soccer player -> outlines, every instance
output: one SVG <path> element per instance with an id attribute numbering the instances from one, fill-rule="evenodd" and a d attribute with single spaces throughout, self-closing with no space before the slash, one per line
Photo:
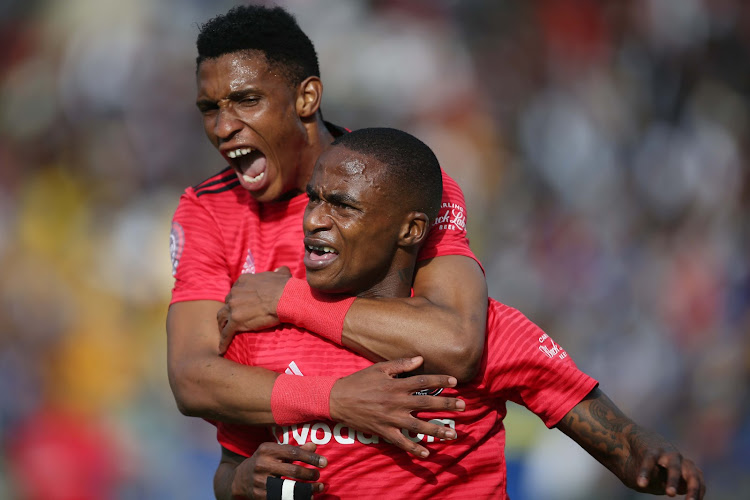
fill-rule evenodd
<path id="1" fill-rule="evenodd" d="M 324 121 L 320 109 L 323 90 L 314 46 L 289 13 L 280 8 L 240 5 L 202 25 L 197 41 L 197 103 L 207 136 L 229 166 L 183 193 L 172 221 L 171 250 L 175 282 L 167 319 L 169 381 L 179 408 L 184 415 L 249 424 L 274 424 L 282 414 L 286 423 L 330 416 L 359 430 L 384 436 L 411 453 L 426 454 L 426 448 L 405 438 L 399 431 L 404 426 L 442 438 L 455 436 L 453 430 L 414 418 L 409 411 L 426 407 L 461 409 L 463 403 L 453 398 L 414 398 L 410 393 L 470 379 L 477 370 L 483 346 L 487 291 L 482 270 L 467 245 L 463 196 L 457 184 L 446 176 L 443 203 L 455 222 L 433 230 L 421 252 L 414 282 L 414 296 L 393 300 L 365 299 L 334 301 L 317 300 L 304 279 L 301 217 L 308 199 L 304 191 L 318 156 L 345 130 Z M 421 389 L 408 380 L 393 381 L 391 375 L 417 367 L 415 362 L 394 361 L 383 370 L 368 370 L 360 377 L 333 380 L 329 377 L 281 377 L 266 368 L 243 366 L 220 356 L 217 315 L 232 284 L 244 274 L 275 270 L 288 265 L 292 275 L 279 306 L 287 311 L 284 321 L 295 322 L 295 313 L 300 313 L 308 329 L 377 360 L 421 355 L 427 372 L 446 374 L 425 377 Z M 369 404 L 341 404 L 367 389 L 372 398 Z"/>
<path id="2" fill-rule="evenodd" d="M 320 498 L 425 498 L 505 498 L 504 421 L 507 400 L 521 404 L 539 416 L 548 427 L 560 429 L 616 475 L 626 485 L 639 491 L 671 495 L 687 493 L 689 500 L 703 499 L 705 487 L 700 469 L 661 436 L 643 428 L 622 413 L 598 387 L 598 382 L 579 370 L 569 356 L 559 345 L 517 310 L 489 298 L 485 349 L 480 371 L 472 381 L 443 391 L 466 400 L 466 410 L 461 413 L 432 413 L 422 416 L 457 430 L 456 440 L 442 440 L 406 431 L 409 436 L 435 450 L 427 459 L 418 459 L 377 438 L 359 433 L 335 421 L 318 419 L 304 424 L 276 425 L 270 430 L 282 448 L 279 460 L 287 465 L 288 477 L 305 479 L 292 460 L 320 467 L 307 474 L 327 487 Z M 377 128 L 359 130 L 338 138 L 320 157 L 307 188 L 309 199 L 304 215 L 305 265 L 309 284 L 321 293 L 369 297 L 396 298 L 409 296 L 413 271 L 420 247 L 427 239 L 430 227 L 438 213 L 442 189 L 440 167 L 430 148 L 409 134 L 392 129 Z M 245 364 L 265 366 L 281 373 L 293 365 L 296 378 L 318 375 L 344 376 L 371 364 L 368 360 L 348 350 L 288 324 L 275 329 L 236 335 L 226 355 Z M 253 448 L 245 452 L 241 426 L 219 424 L 223 452 L 215 483 L 217 498 L 263 497 L 262 485 L 268 474 L 258 468 L 258 457 L 269 458 L 265 451 L 246 460 Z M 296 482 L 271 478 L 270 484 L 279 484 L 291 492 Z M 293 444 L 304 444 L 295 456 L 285 455 Z"/>

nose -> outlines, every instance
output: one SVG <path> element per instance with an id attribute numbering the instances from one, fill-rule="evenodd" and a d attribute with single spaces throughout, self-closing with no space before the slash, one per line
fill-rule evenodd
<path id="1" fill-rule="evenodd" d="M 227 141 L 242 128 L 242 122 L 237 117 L 231 106 L 226 104 L 220 106 L 216 116 L 214 127 L 214 135 L 221 141 Z"/>
<path id="2" fill-rule="evenodd" d="M 329 205 L 327 203 L 320 201 L 314 202 L 310 201 L 307 206 L 304 214 L 303 223 L 303 230 L 306 235 L 321 231 L 329 230 L 332 226 L 332 219 L 328 209 Z"/>

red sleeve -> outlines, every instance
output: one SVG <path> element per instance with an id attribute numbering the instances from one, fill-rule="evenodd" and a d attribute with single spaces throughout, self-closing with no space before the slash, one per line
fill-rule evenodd
<path id="1" fill-rule="evenodd" d="M 470 249 L 466 231 L 467 211 L 463 193 L 459 185 L 443 171 L 443 194 L 440 212 L 431 229 L 427 240 L 421 249 L 418 257 L 418 261 L 446 255 L 462 255 L 472 258 L 482 267 L 479 261 Z"/>
<path id="2" fill-rule="evenodd" d="M 192 192 L 192 188 L 188 188 L 181 197 L 172 222 L 170 237 L 170 252 L 172 260 L 172 272 L 175 279 L 171 303 L 194 300 L 214 300 L 223 302 L 231 287 L 232 282 L 224 256 L 225 252 L 219 229 L 212 215 L 202 206 Z"/>
<path id="3" fill-rule="evenodd" d="M 517 310 L 490 299 L 488 316 L 485 383 L 492 396 L 512 401 L 527 408 L 541 418 L 547 427 L 553 427 L 599 383 L 581 371 L 566 352 L 536 325 Z"/>

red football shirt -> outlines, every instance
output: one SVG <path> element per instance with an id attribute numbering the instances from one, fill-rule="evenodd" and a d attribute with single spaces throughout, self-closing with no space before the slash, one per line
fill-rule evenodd
<path id="1" fill-rule="evenodd" d="M 505 433 L 502 420 L 506 414 L 506 401 L 512 401 L 524 406 L 539 416 L 548 427 L 552 427 L 596 386 L 597 382 L 579 370 L 565 351 L 520 312 L 490 299 L 485 349 L 480 372 L 472 383 L 443 391 L 442 395 L 459 396 L 467 402 L 465 412 L 424 414 L 420 417 L 457 429 L 458 439 L 451 441 L 440 441 L 428 436 L 404 434 L 432 450 L 427 460 L 417 459 L 375 436 L 367 435 L 331 421 L 320 421 L 288 426 L 273 426 L 268 437 L 280 443 L 301 444 L 311 441 L 319 445 L 316 452 L 328 458 L 328 466 L 321 470 L 320 480 L 327 485 L 326 492 L 315 498 L 456 498 L 505 498 L 506 472 L 504 456 Z M 279 329 L 237 335 L 226 356 L 242 363 L 303 376 L 327 375 L 344 376 L 371 365 L 368 361 L 346 349 L 292 326 L 283 325 Z M 223 447 L 248 457 L 255 450 L 258 436 L 255 428 L 219 423 L 218 438 Z"/>

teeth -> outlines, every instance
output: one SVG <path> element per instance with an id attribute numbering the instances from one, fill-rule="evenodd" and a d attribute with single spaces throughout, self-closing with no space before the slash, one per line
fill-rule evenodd
<path id="1" fill-rule="evenodd" d="M 245 174 L 244 173 L 243 178 L 246 182 L 251 183 L 256 183 L 263 179 L 265 172 L 261 172 L 261 173 L 254 177 L 250 177 L 249 175 Z"/>
<path id="2" fill-rule="evenodd" d="M 228 152 L 227 154 L 230 158 L 234 159 L 248 154 L 252 152 L 252 148 L 238 148 L 240 149 L 233 150 Z"/>
<path id="3" fill-rule="evenodd" d="M 316 251 L 327 253 L 336 253 L 336 250 L 330 247 L 324 246 L 322 247 L 312 246 L 307 247 L 311 250 Z"/>

